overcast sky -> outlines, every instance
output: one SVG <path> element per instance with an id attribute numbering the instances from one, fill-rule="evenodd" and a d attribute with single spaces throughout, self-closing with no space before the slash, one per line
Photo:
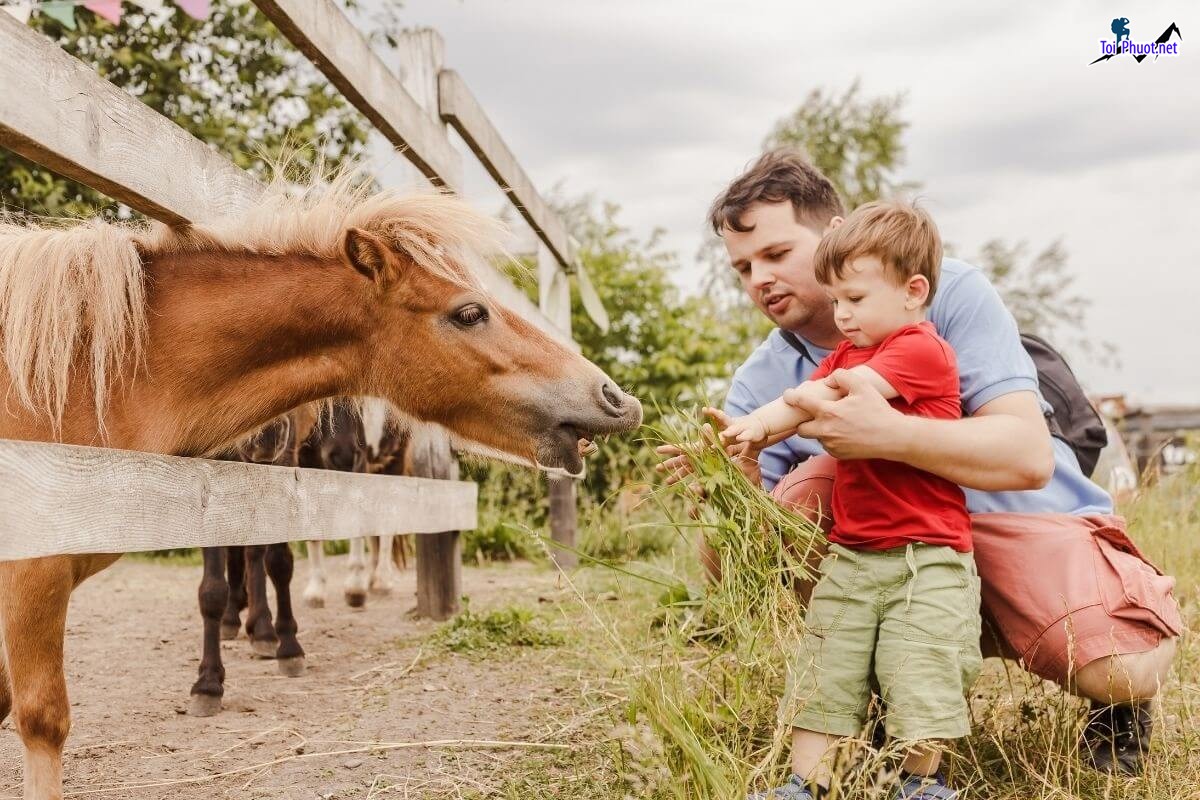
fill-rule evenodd
<path id="1" fill-rule="evenodd" d="M 667 246 L 679 253 L 683 286 L 694 278 L 693 258 L 704 236 L 704 212 L 716 193 L 756 154 L 775 120 L 793 111 L 812 88 L 839 92 L 860 77 L 865 97 L 907 92 L 908 158 L 901 177 L 922 183 L 922 195 L 947 240 L 968 258 L 988 239 L 1027 240 L 1034 251 L 1061 237 L 1082 292 L 1093 300 L 1088 333 L 1118 345 L 1119 369 L 1081 361 L 1074 365 L 1092 391 L 1125 393 L 1147 403 L 1200 403 L 1200 78 L 1200 34 L 1192 4 L 1160 2 L 970 3 L 828 3 L 665 0 L 405 0 L 406 23 L 437 27 L 446 42 L 446 65 L 459 71 L 543 193 L 560 184 L 568 194 L 592 193 L 622 206 L 622 221 L 639 233 L 665 228 Z M 1151 41 L 1174 21 L 1185 37 L 1179 56 L 1135 63 L 1126 57 L 1090 66 L 1113 17 L 1128 16 L 1133 41 Z M 477 195 L 493 208 L 500 200 Z"/>

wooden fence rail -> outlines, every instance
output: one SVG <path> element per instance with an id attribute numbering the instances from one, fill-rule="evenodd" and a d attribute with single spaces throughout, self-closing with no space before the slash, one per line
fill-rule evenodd
<path id="1" fill-rule="evenodd" d="M 470 482 L 373 475 L 260 465 L 45 443 L 0 440 L 0 561 L 63 554 L 131 552 L 187 547 L 265 544 L 283 541 L 341 539 L 383 533 L 437 533 L 449 528 L 470 529 L 476 526 L 477 485 Z"/>

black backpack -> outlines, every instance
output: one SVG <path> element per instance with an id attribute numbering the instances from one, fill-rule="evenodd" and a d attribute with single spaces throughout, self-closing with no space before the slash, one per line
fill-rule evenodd
<path id="1" fill-rule="evenodd" d="M 1065 442 L 1071 447 L 1084 474 L 1090 477 L 1095 469 L 1101 451 L 1108 442 L 1107 433 L 1099 414 L 1088 399 L 1072 370 L 1060 353 L 1042 338 L 1032 334 L 1021 334 L 1021 343 L 1035 364 L 1041 395 L 1053 409 L 1046 417 L 1051 434 Z M 803 343 L 794 333 L 780 329 L 784 340 L 810 362 L 817 363 Z"/>

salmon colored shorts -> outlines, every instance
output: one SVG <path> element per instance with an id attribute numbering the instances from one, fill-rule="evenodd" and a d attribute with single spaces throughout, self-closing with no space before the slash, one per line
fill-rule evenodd
<path id="1" fill-rule="evenodd" d="M 983 653 L 1021 659 L 1025 668 L 1046 679 L 1062 681 L 1073 671 L 1101 657 L 1150 651 L 1165 638 L 1178 636 L 1183 624 L 1173 593 L 1175 581 L 1152 565 L 1127 536 L 1123 518 L 1107 515 L 984 513 L 971 515 L 975 560 L 982 583 Z M 802 512 L 830 508 L 835 458 L 817 455 L 802 463 L 778 483 L 771 495 L 782 504 Z"/>

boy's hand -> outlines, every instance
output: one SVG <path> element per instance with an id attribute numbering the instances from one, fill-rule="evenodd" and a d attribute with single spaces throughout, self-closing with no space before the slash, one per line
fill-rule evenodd
<path id="1" fill-rule="evenodd" d="M 670 485 L 685 479 L 693 473 L 693 468 L 689 458 L 679 446 L 667 444 L 656 447 L 656 453 L 666 458 L 654 468 L 658 472 L 666 475 L 665 482 Z M 748 442 L 726 442 L 722 439 L 726 452 L 746 477 L 755 485 L 761 485 L 761 474 L 758 462 L 758 457 L 761 447 Z M 705 407 L 702 412 L 710 420 L 721 437 L 733 420 L 720 409 Z M 703 491 L 698 484 L 693 482 L 689 486 L 689 490 L 698 497 L 703 498 Z"/>
<path id="2" fill-rule="evenodd" d="M 767 440 L 769 433 L 762 421 L 750 415 L 730 420 L 727 426 L 719 432 L 722 442 L 728 445 L 733 442 L 752 443 L 761 447 Z"/>

